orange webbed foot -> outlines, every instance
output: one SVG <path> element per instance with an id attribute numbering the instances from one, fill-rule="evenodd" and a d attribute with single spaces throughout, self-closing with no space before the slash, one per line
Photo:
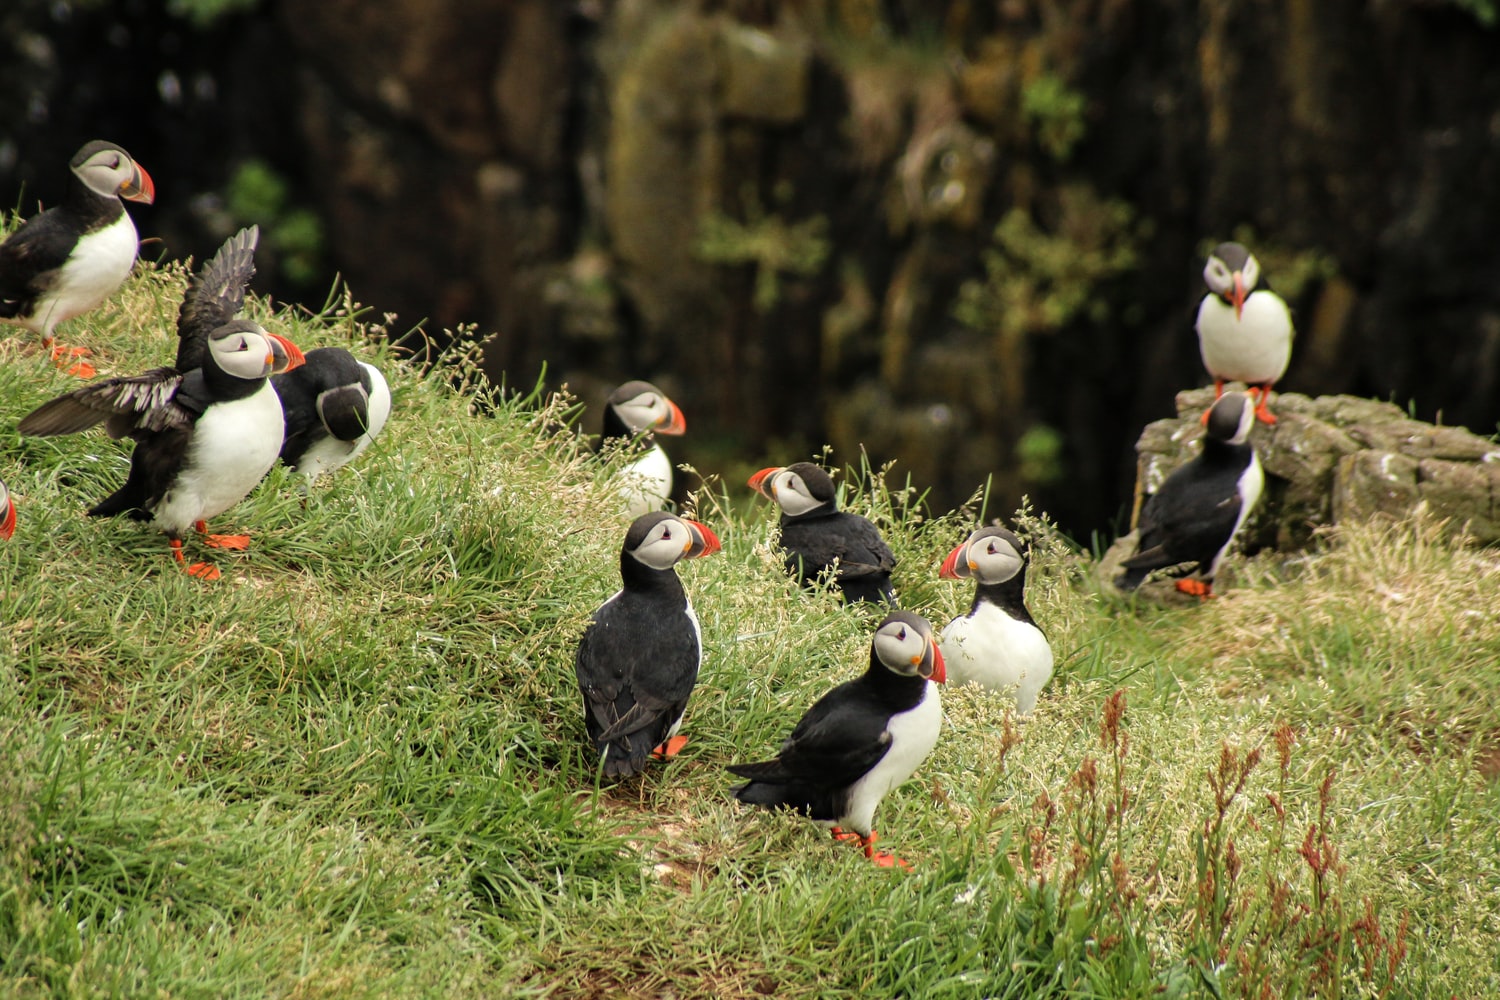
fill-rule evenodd
<path id="1" fill-rule="evenodd" d="M 209 534 L 204 536 L 203 541 L 205 545 L 215 548 L 234 550 L 247 550 L 250 544 L 250 535 L 231 535 Z"/>
<path id="2" fill-rule="evenodd" d="M 94 356 L 92 350 L 85 347 L 60 344 L 53 342 L 50 346 L 50 356 L 53 361 L 60 364 L 62 361 Z"/>
<path id="3" fill-rule="evenodd" d="M 1202 600 L 1213 598 L 1211 583 L 1195 579 L 1178 579 L 1175 584 L 1175 589 L 1182 593 L 1198 597 Z"/>
<path id="4" fill-rule="evenodd" d="M 65 369 L 66 374 L 85 380 L 94 378 L 97 374 L 97 370 L 91 363 L 79 361 L 70 366 Z"/>
<path id="5" fill-rule="evenodd" d="M 206 581 L 213 581 L 221 578 L 221 571 L 216 567 L 207 563 L 199 562 L 189 565 L 186 569 L 187 575 Z"/>
<path id="6" fill-rule="evenodd" d="M 855 841 L 863 841 L 863 838 L 856 832 L 845 830 L 842 827 L 834 826 L 829 829 L 830 836 L 836 841 L 842 842 Z"/>
<path id="7" fill-rule="evenodd" d="M 680 733 L 671 737 L 652 752 L 653 759 L 660 760 L 668 760 L 676 756 L 684 748 L 688 741 L 688 737 Z"/>
<path id="8" fill-rule="evenodd" d="M 868 836 L 859 838 L 867 858 L 878 867 L 885 868 L 893 868 L 899 866 L 906 870 L 911 870 L 911 864 L 903 859 L 887 851 L 876 851 L 874 846 L 878 835 L 873 829 Z"/>

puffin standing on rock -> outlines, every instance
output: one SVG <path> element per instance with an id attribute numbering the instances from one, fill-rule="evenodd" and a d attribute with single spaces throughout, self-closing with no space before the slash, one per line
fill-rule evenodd
<path id="1" fill-rule="evenodd" d="M 169 538 L 175 560 L 183 563 L 182 539 L 190 527 L 206 534 L 206 520 L 242 501 L 274 464 L 282 442 L 282 411 L 268 377 L 289 359 L 256 323 L 235 319 L 209 334 L 206 363 L 184 374 L 164 367 L 133 377 L 113 378 L 94 383 L 46 403 L 22 419 L 18 427 L 22 434 L 45 437 L 79 432 L 103 421 L 111 438 L 130 436 L 136 443 L 125 485 L 88 511 L 89 516 L 130 515 L 133 519 L 155 523 Z M 246 535 L 206 535 L 209 546 L 242 549 L 249 545 Z M 197 562 L 186 569 L 190 576 L 217 580 L 219 569 Z"/>
<path id="2" fill-rule="evenodd" d="M 0 321 L 19 325 L 39 334 L 54 363 L 90 355 L 89 349 L 56 345 L 53 332 L 59 324 L 100 306 L 128 276 L 138 254 L 138 234 L 120 199 L 149 204 L 154 200 L 154 185 L 148 173 L 115 143 L 97 140 L 85 144 L 68 163 L 72 174 L 63 202 L 27 220 L 0 245 Z M 92 378 L 96 370 L 87 362 L 76 362 L 67 371 L 82 378 Z"/>
<path id="3" fill-rule="evenodd" d="M 626 533 L 620 557 L 622 588 L 594 612 L 577 648 L 574 668 L 582 697 L 588 736 L 601 755 L 604 778 L 622 778 L 642 772 L 651 757 L 666 759 L 678 753 L 688 740 L 677 734 L 701 664 L 702 646 L 699 622 L 674 568 L 681 559 L 708 556 L 720 550 L 720 541 L 705 525 L 659 510 L 636 517 Z"/>
<path id="4" fill-rule="evenodd" d="M 659 434 L 676 436 L 685 433 L 686 423 L 681 409 L 657 387 L 647 381 L 633 380 L 618 386 L 608 397 L 602 425 L 601 447 L 616 441 L 633 442 L 639 453 L 619 474 L 620 491 L 631 517 L 662 509 L 671 497 L 673 485 L 673 464 L 654 437 Z"/>
<path id="5" fill-rule="evenodd" d="M 1212 597 L 1212 581 L 1233 540 L 1262 495 L 1264 477 L 1259 460 L 1248 438 L 1257 414 L 1248 396 L 1233 390 L 1220 397 L 1209 410 L 1201 453 L 1171 473 L 1156 492 L 1147 499 L 1139 518 L 1139 538 L 1136 553 L 1121 564 L 1126 571 L 1115 582 L 1122 589 L 1135 591 L 1153 570 L 1193 562 L 1193 576 L 1176 580 L 1176 590 L 1203 598 Z"/>
<path id="6" fill-rule="evenodd" d="M 732 790 L 739 801 L 768 808 L 788 807 L 828 826 L 835 840 L 856 842 L 876 865 L 910 867 L 908 862 L 875 848 L 874 812 L 885 795 L 910 777 L 938 742 L 942 716 L 938 686 L 946 680 L 944 658 L 925 619 L 908 611 L 893 611 L 880 623 L 873 636 L 868 670 L 859 678 L 840 684 L 818 699 L 799 721 L 771 761 L 728 765 L 729 772 L 750 780 Z"/>
<path id="7" fill-rule="evenodd" d="M 1025 577 L 1028 561 L 1027 548 L 1015 534 L 997 525 L 978 529 L 949 553 L 938 574 L 944 579 L 974 578 L 976 584 L 973 602 L 967 614 L 954 618 L 941 633 L 940 645 L 954 683 L 977 683 L 989 689 L 1013 692 L 1018 714 L 1027 716 L 1034 709 L 1039 692 L 1053 674 L 1054 654 L 1047 639 L 1030 614 L 1024 602 Z"/>
<path id="8" fill-rule="evenodd" d="M 897 561 L 876 526 L 863 516 L 839 510 L 833 481 L 824 469 L 808 461 L 787 466 L 762 469 L 749 478 L 748 486 L 776 502 L 782 511 L 780 543 L 784 553 L 787 572 L 805 586 L 814 586 L 822 574 L 835 567 L 834 580 L 846 602 L 879 601 L 893 606 L 897 604 L 890 577 Z"/>
<path id="9" fill-rule="evenodd" d="M 1225 242 L 1213 248 L 1202 274 L 1209 290 L 1200 303 L 1196 324 L 1203 364 L 1215 381 L 1216 396 L 1222 396 L 1226 381 L 1244 382 L 1256 403 L 1255 414 L 1264 423 L 1273 424 L 1277 421 L 1266 405 L 1272 387 L 1284 374 L 1290 359 L 1294 327 L 1286 301 L 1262 284 L 1259 261 L 1241 243 Z"/>

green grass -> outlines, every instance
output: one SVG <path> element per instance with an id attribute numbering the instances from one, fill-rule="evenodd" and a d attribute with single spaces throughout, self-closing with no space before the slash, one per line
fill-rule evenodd
<path id="1" fill-rule="evenodd" d="M 1480 996 L 1500 994 L 1500 565 L 1493 552 L 1452 546 L 1427 524 L 1347 529 L 1299 561 L 1241 563 L 1215 602 L 1170 610 L 1100 595 L 1087 560 L 1034 515 L 1020 519 L 1035 545 L 1030 604 L 1057 648 L 1060 669 L 1031 720 L 1012 722 L 1000 698 L 965 689 L 945 690 L 945 738 L 914 780 L 888 797 L 877 816 L 883 843 L 915 863 L 912 873 L 879 870 L 798 817 L 749 811 L 730 799 L 726 762 L 765 757 L 816 695 L 863 668 L 873 615 L 794 590 L 769 546 L 774 515 L 739 483 L 710 482 L 694 509 L 724 540 L 724 553 L 680 568 L 703 624 L 707 657 L 680 760 L 618 787 L 597 786 L 570 663 L 588 613 L 615 590 L 622 531 L 600 466 L 552 427 L 572 413 L 569 399 L 476 398 L 471 369 L 420 373 L 382 354 L 346 299 L 311 317 L 252 302 L 251 313 L 304 347 L 348 343 L 383 365 L 396 402 L 386 433 L 356 465 L 317 485 L 305 507 L 282 469 L 213 527 L 253 533 L 248 553 L 206 553 L 225 575 L 204 585 L 176 569 L 160 536 L 130 522 L 88 520 L 81 512 L 120 482 L 128 451 L 98 432 L 47 441 L 0 437 L 0 473 L 18 499 L 19 529 L 0 557 L 0 996 L 32 997 L 817 997 Z M 879 520 L 893 542 L 902 600 L 941 624 L 968 604 L 969 587 L 936 579 L 938 562 L 964 535 L 971 513 L 927 517 L 897 469 L 846 482 L 847 504 Z M 98 349 L 101 374 L 138 372 L 169 359 L 181 270 L 144 268 L 109 306 L 63 333 Z M 0 428 L 72 385 L 14 334 L 0 341 Z"/>

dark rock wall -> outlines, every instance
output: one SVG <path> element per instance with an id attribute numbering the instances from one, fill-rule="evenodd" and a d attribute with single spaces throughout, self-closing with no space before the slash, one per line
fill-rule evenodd
<path id="1" fill-rule="evenodd" d="M 1078 535 L 1107 525 L 1128 505 L 1139 428 L 1171 412 L 1176 391 L 1204 382 L 1191 325 L 1205 244 L 1240 235 L 1295 307 L 1299 333 L 1286 390 L 1381 397 L 1488 435 L 1500 419 L 1500 240 L 1500 38 L 1457 3 L 1251 2 L 884 0 L 269 0 L 196 30 L 146 0 L 97 7 L 24 1 L 0 14 L 12 58 L 0 70 L 0 196 L 54 168 L 83 139 L 104 128 L 152 166 L 163 198 L 142 226 L 201 256 L 222 237 L 175 215 L 183 191 L 202 192 L 226 172 L 214 159 L 264 151 L 325 220 L 327 258 L 363 302 L 436 340 L 486 338 L 487 366 L 526 387 L 543 368 L 596 405 L 610 384 L 633 376 L 656 380 L 686 407 L 692 429 L 678 451 L 707 472 L 803 457 L 827 440 L 839 461 L 894 459 L 945 508 L 992 480 L 992 511 L 1008 511 L 1024 491 Z M 162 65 L 215 86 L 167 107 L 156 98 Z M 111 87 L 90 78 L 93 62 L 121 78 Z"/>

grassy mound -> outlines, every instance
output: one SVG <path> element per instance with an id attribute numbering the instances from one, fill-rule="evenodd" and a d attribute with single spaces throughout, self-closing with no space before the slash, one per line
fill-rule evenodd
<path id="1" fill-rule="evenodd" d="M 968 689 L 944 690 L 946 725 L 938 751 L 877 815 L 883 843 L 916 863 L 913 873 L 878 870 L 807 822 L 734 804 L 723 764 L 768 755 L 814 697 L 864 667 L 872 615 L 793 589 L 770 546 L 774 514 L 739 483 L 708 482 L 692 510 L 722 537 L 724 553 L 679 568 L 702 621 L 707 653 L 681 759 L 633 782 L 599 788 L 586 746 L 571 656 L 588 614 L 616 589 L 623 528 L 601 464 L 555 427 L 569 416 L 567 399 L 478 394 L 469 368 L 422 373 L 387 356 L 346 298 L 311 316 L 252 301 L 250 314 L 305 348 L 342 343 L 383 367 L 396 400 L 385 434 L 357 464 L 318 484 L 305 506 L 282 468 L 212 527 L 252 533 L 248 553 L 210 553 L 225 575 L 212 585 L 186 577 L 150 528 L 81 513 L 123 480 L 129 449 L 98 432 L 46 441 L 18 438 L 16 421 L 77 382 L 49 367 L 19 332 L 0 339 L 0 474 L 17 498 L 20 528 L 0 554 L 0 988 L 12 996 L 587 997 L 1479 996 L 1500 994 L 1500 785 L 1500 559 L 1440 541 L 1428 524 L 1346 530 L 1296 565 L 1244 564 L 1218 600 L 1182 610 L 1139 607 L 1096 592 L 1089 561 L 1035 516 L 1018 519 L 1034 545 L 1030 605 L 1058 651 L 1059 670 L 1030 721 L 1011 720 L 1003 699 Z M 928 517 L 896 471 L 873 471 L 847 484 L 847 505 L 881 523 L 896 551 L 902 601 L 940 624 L 968 607 L 970 587 L 937 580 L 937 565 L 973 522 L 973 510 Z M 97 349 L 101 376 L 136 373 L 170 360 L 184 270 L 144 267 L 109 306 L 63 333 Z"/>

